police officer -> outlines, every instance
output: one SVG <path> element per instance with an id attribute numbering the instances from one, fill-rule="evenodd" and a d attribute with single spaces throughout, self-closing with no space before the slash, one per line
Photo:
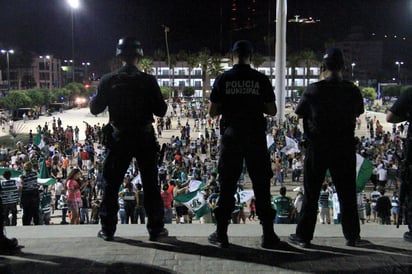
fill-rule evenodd
<path id="1" fill-rule="evenodd" d="M 270 162 L 270 158 L 267 148 L 265 129 L 266 125 L 264 114 L 275 115 L 277 111 L 275 103 L 275 97 L 271 83 L 267 77 L 250 67 L 253 49 L 249 41 L 241 40 L 234 43 L 232 50 L 234 67 L 216 78 L 210 97 L 210 107 L 209 112 L 211 116 L 221 115 L 221 149 L 218 167 L 220 182 L 220 196 L 214 213 L 217 223 L 216 231 L 208 237 L 209 242 L 224 248 L 229 246 L 227 231 L 232 212 L 235 208 L 235 194 L 239 177 L 242 171 L 244 159 L 253 184 L 253 188 L 256 199 L 256 212 L 262 224 L 263 229 L 262 248 L 276 248 L 280 242 L 279 238 L 274 231 L 273 224 L 275 213 L 271 206 L 270 195 L 270 180 L 273 175 Z"/>
<path id="2" fill-rule="evenodd" d="M 116 56 L 120 57 L 123 66 L 116 71 L 103 76 L 98 86 L 97 95 L 90 101 L 90 110 L 92 114 L 98 114 L 102 112 L 108 107 L 109 113 L 109 125 L 112 129 L 105 130 L 107 142 L 106 146 L 107 154 L 103 169 L 104 186 L 100 214 L 102 227 L 98 234 L 99 237 L 109 241 L 113 239 L 117 224 L 118 200 L 119 187 L 122 182 L 127 169 L 133 157 L 137 160 L 142 180 L 145 198 L 144 205 L 148 219 L 147 228 L 150 236 L 149 240 L 155 241 L 159 237 L 168 235 L 168 231 L 164 227 L 163 219 L 164 211 L 158 181 L 157 161 L 159 149 L 152 124 L 154 120 L 153 115 L 161 117 L 165 115 L 167 107 L 155 78 L 138 70 L 137 65 L 143 54 L 141 43 L 132 37 L 120 38 L 117 47 Z"/>
<path id="3" fill-rule="evenodd" d="M 7 170 L 2 174 L 7 180 L 2 181 L 0 185 L 0 243 L 0 252 L 9 252 L 18 249 L 18 243 L 17 239 L 13 238 L 7 238 L 4 232 L 4 219 L 9 217 L 3 213 L 3 206 L 7 204 L 7 201 L 4 200 L 6 197 L 14 199 L 13 203 L 16 203 L 18 198 L 18 191 L 16 194 L 17 187 L 15 181 L 10 179 L 11 172 Z"/>
<path id="4" fill-rule="evenodd" d="M 401 186 L 401 191 L 399 199 L 404 203 L 406 203 L 406 209 L 408 228 L 410 230 L 404 233 L 404 240 L 412 243 L 412 172 L 410 172 L 411 168 L 412 160 L 412 145 L 411 141 L 412 135 L 412 88 L 408 88 L 401 94 L 399 98 L 390 109 L 387 114 L 386 118 L 387 122 L 394 123 L 398 123 L 408 121 L 409 124 L 406 141 L 406 147 L 404 152 L 406 164 L 409 171 L 408 180 L 404 181 Z"/>
<path id="5" fill-rule="evenodd" d="M 301 213 L 301 217 L 296 228 L 296 234 L 289 235 L 289 242 L 304 247 L 310 247 L 316 223 L 318 211 L 318 200 L 327 169 L 329 169 L 339 197 L 342 220 L 343 233 L 348 246 L 354 246 L 361 243 L 360 238 L 360 225 L 358 216 L 356 194 L 356 165 L 355 138 L 354 134 L 357 117 L 364 112 L 363 99 L 359 90 L 353 83 L 343 80 L 344 59 L 342 51 L 336 48 L 331 48 L 326 50 L 321 68 L 323 79 L 308 86 L 296 108 L 295 112 L 299 118 L 303 118 L 303 126 L 307 141 L 304 165 L 304 198 Z"/>

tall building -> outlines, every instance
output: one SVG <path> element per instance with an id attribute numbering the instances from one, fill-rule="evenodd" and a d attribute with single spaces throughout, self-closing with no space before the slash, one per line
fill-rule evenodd
<path id="1" fill-rule="evenodd" d="M 245 29 L 253 29 L 256 25 L 256 0 L 232 0 L 231 9 L 231 29 L 235 31 Z"/>

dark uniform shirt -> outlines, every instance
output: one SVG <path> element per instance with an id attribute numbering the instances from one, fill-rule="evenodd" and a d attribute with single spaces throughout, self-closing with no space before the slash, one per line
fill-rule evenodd
<path id="1" fill-rule="evenodd" d="M 101 80 L 98 87 L 98 92 L 95 98 L 90 102 L 90 109 L 92 114 L 97 114 L 101 112 L 108 106 L 110 118 L 110 122 L 118 129 L 131 129 L 137 126 L 144 126 L 154 122 L 153 115 L 162 116 L 166 113 L 167 106 L 163 99 L 160 89 L 154 76 L 142 72 L 132 65 L 126 65 L 114 72 L 104 75 Z"/>
<path id="2" fill-rule="evenodd" d="M 333 142 L 336 140 L 349 140 L 354 138 L 354 132 L 356 124 L 356 118 L 364 112 L 363 100 L 359 89 L 352 83 L 348 81 L 341 81 L 332 78 L 328 78 L 309 85 L 303 94 L 301 99 L 296 109 L 295 113 L 303 117 L 304 129 L 308 139 L 314 142 L 318 141 L 325 142 Z"/>
<path id="3" fill-rule="evenodd" d="M 248 65 L 243 65 L 235 64 L 233 68 L 218 76 L 214 83 L 210 98 L 211 102 L 221 104 L 222 114 L 222 118 L 226 125 L 237 126 L 251 126 L 264 125 L 263 104 L 275 101 L 275 97 L 271 83 L 265 75 L 253 69 Z"/>

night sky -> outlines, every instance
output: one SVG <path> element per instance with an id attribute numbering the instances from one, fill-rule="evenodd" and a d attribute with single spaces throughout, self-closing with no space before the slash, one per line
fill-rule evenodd
<path id="1" fill-rule="evenodd" d="M 264 39 L 270 32 L 273 36 L 276 0 L 256 0 L 256 13 L 254 28 L 235 31 L 230 31 L 231 0 L 81 0 L 81 8 L 75 11 L 75 55 L 78 62 L 89 61 L 95 64 L 102 64 L 114 55 L 114 49 L 118 38 L 125 35 L 133 35 L 140 39 L 148 56 L 158 49 L 165 49 L 163 24 L 170 27 L 169 44 L 172 53 L 177 53 L 181 48 L 195 53 L 205 47 L 220 53 L 227 52 L 234 40 L 241 38 L 252 40 L 264 55 L 265 44 Z M 343 39 L 354 26 L 362 26 L 367 33 L 412 38 L 412 0 L 407 0 L 289 0 L 288 5 L 288 19 L 297 14 L 303 17 L 313 17 L 321 21 L 314 26 L 299 26 L 300 30 L 296 31 L 297 26 L 288 27 L 288 47 L 294 50 L 322 47 L 326 41 Z M 0 47 L 29 50 L 37 54 L 51 54 L 62 59 L 71 59 L 71 10 L 65 0 L 0 0 Z M 268 18 L 268 9 L 272 13 Z"/>

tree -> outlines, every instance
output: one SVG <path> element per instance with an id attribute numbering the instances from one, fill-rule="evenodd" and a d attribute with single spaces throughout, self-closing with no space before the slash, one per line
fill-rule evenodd
<path id="1" fill-rule="evenodd" d="M 310 68 L 313 63 L 317 62 L 316 56 L 314 52 L 311 50 L 305 50 L 300 53 L 300 60 L 301 58 L 304 62 L 306 69 L 307 86 L 310 82 Z"/>
<path id="2" fill-rule="evenodd" d="M 408 85 L 404 85 L 406 86 L 401 86 L 400 93 L 401 95 L 405 90 L 410 89 L 412 88 L 412 86 Z"/>
<path id="3" fill-rule="evenodd" d="M 210 89 L 210 86 L 208 74 L 209 61 L 210 57 L 210 50 L 207 48 L 203 48 L 198 54 L 198 58 L 202 71 L 202 83 L 203 81 L 202 90 L 202 96 L 204 100 L 204 98 L 206 93 L 207 92 L 205 91 Z"/>
<path id="4" fill-rule="evenodd" d="M 172 88 L 174 85 L 174 68 L 176 67 L 177 63 L 177 56 L 174 54 L 170 54 L 170 60 L 169 75 L 171 76 L 170 85 Z"/>
<path id="5" fill-rule="evenodd" d="M 89 96 L 89 91 L 85 88 L 83 84 L 74 82 L 68 84 L 63 88 L 66 89 L 68 92 L 68 98 L 69 104 L 70 104 L 74 103 L 75 97 L 78 96 L 82 95 L 85 96 Z"/>
<path id="6" fill-rule="evenodd" d="M 257 69 L 263 64 L 265 60 L 264 56 L 258 53 L 254 53 L 256 54 L 253 54 L 252 59 L 252 64 L 255 69 Z"/>
<path id="7" fill-rule="evenodd" d="M 221 63 L 221 58 L 216 56 L 214 56 L 209 59 L 209 64 L 208 73 L 212 78 L 216 78 L 219 75 L 224 72 L 224 69 Z"/>
<path id="8" fill-rule="evenodd" d="M 195 91 L 194 87 L 185 87 L 182 92 L 183 96 L 186 97 L 190 97 L 194 95 Z"/>
<path id="9" fill-rule="evenodd" d="M 365 88 L 361 88 L 361 93 L 363 98 L 374 100 L 376 97 L 377 99 L 377 93 L 375 88 L 371 87 L 363 87 Z"/>
<path id="10" fill-rule="evenodd" d="M 151 73 L 153 69 L 153 60 L 150 58 L 145 57 L 147 58 L 142 58 L 139 63 L 139 67 L 143 72 L 147 73 Z"/>
<path id="11" fill-rule="evenodd" d="M 169 99 L 175 96 L 175 90 L 171 87 L 165 86 L 161 86 L 160 88 L 162 95 L 164 99 Z"/>
<path id="12" fill-rule="evenodd" d="M 26 95 L 31 99 L 31 103 L 30 107 L 40 107 L 43 105 L 48 104 L 53 100 L 52 95 L 52 93 L 47 89 L 33 89 L 25 91 Z"/>
<path id="13" fill-rule="evenodd" d="M 292 100 L 294 100 L 294 96 L 295 92 L 294 93 L 295 88 L 296 72 L 296 67 L 298 67 L 299 63 L 299 56 L 296 54 L 290 54 L 288 57 L 288 65 L 291 70 L 291 88 L 290 86 Z"/>
<path id="14" fill-rule="evenodd" d="M 156 67 L 155 75 L 157 79 L 158 73 L 158 67 L 159 67 L 161 62 L 166 60 L 166 54 L 163 49 L 158 49 L 156 50 L 155 50 L 153 55 L 154 61 L 155 62 L 157 62 Z"/>
<path id="15" fill-rule="evenodd" d="M 381 89 L 381 96 L 384 97 L 398 97 L 400 94 L 401 90 L 401 86 L 399 85 L 390 85 L 386 86 L 383 86 Z"/>
<path id="16" fill-rule="evenodd" d="M 184 62 L 186 62 L 188 57 L 188 53 L 186 51 L 182 50 L 180 50 L 176 56 L 177 57 L 177 61 L 180 62 L 181 67 L 183 68 L 184 64 Z"/>
<path id="17" fill-rule="evenodd" d="M 12 90 L 14 91 L 9 91 L 9 92 L 4 103 L 5 103 L 6 108 L 10 109 L 12 114 L 13 113 L 19 108 L 27 107 L 31 105 L 32 103 L 30 97 L 28 96 L 23 92 L 16 90 Z"/>
<path id="18" fill-rule="evenodd" d="M 197 67 L 199 62 L 197 56 L 193 54 L 189 54 L 187 57 L 187 63 L 189 71 L 188 80 L 189 78 L 189 86 L 191 82 L 191 75 L 193 68 Z"/>

